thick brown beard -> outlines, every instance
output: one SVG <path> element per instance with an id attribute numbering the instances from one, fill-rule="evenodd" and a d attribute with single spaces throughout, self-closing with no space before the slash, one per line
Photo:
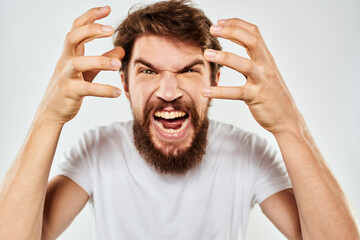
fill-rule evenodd
<path id="1" fill-rule="evenodd" d="M 187 102 L 176 100 L 170 103 L 160 99 L 159 101 L 150 103 L 145 107 L 143 118 L 133 111 L 134 119 L 133 127 L 134 143 L 141 156 L 146 160 L 146 162 L 158 172 L 162 174 L 185 174 L 188 170 L 193 168 L 201 162 L 205 153 L 207 144 L 207 134 L 209 123 L 206 111 L 202 117 L 200 117 L 196 110 L 194 102 Z M 150 126 L 153 116 L 152 117 L 153 110 L 160 110 L 171 105 L 175 110 L 188 112 L 191 116 L 191 123 L 194 129 L 194 133 L 190 148 L 179 150 L 175 143 L 169 143 L 168 149 L 172 150 L 165 152 L 155 146 L 150 133 Z"/>

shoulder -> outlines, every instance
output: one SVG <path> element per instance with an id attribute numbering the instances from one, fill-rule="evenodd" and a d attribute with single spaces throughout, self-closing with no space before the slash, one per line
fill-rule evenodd
<path id="1" fill-rule="evenodd" d="M 127 122 L 115 122 L 109 125 L 98 126 L 88 130 L 88 131 L 84 132 L 80 138 L 78 143 L 84 147 L 88 149 L 92 149 L 97 146 L 102 145 L 116 141 L 117 142 L 126 140 L 127 141 L 132 140 L 132 127 L 133 121 L 129 121 Z"/>
<path id="2" fill-rule="evenodd" d="M 133 121 L 129 121 L 125 122 L 115 122 L 109 125 L 98 126 L 90 130 L 89 132 L 93 134 L 95 133 L 97 134 L 110 136 L 114 135 L 123 134 L 127 134 L 132 133 L 132 129 Z"/>
<path id="3" fill-rule="evenodd" d="M 233 125 L 212 120 L 210 122 L 208 134 L 208 138 L 209 142 L 215 141 L 218 142 L 227 142 L 240 144 L 249 146 L 266 145 L 267 143 L 266 139 L 254 133 L 247 131 L 244 130 L 238 127 Z"/>
<path id="4" fill-rule="evenodd" d="M 241 129 L 236 126 L 211 120 L 210 122 L 208 136 L 208 145 L 212 152 L 220 152 L 226 155 L 240 156 L 247 159 L 255 159 L 259 160 L 269 156 L 276 157 L 278 151 L 267 139 L 252 132 L 246 131 Z"/>

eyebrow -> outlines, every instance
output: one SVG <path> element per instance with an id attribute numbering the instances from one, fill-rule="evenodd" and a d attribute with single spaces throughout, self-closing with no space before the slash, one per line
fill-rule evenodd
<path id="1" fill-rule="evenodd" d="M 205 61 L 201 59 L 195 59 L 194 61 L 187 65 L 179 71 L 178 71 L 179 73 L 188 70 L 197 65 L 201 65 L 205 66 Z M 139 64 L 145 65 L 146 66 L 152 69 L 157 70 L 152 64 L 140 58 L 139 59 L 135 59 L 134 64 L 134 65 Z"/>

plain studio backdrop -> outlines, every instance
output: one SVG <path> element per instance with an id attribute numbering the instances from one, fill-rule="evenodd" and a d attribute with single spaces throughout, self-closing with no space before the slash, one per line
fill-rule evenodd
<path id="1" fill-rule="evenodd" d="M 360 146 L 359 142 L 360 130 L 360 26 L 360 1 L 356 0 L 333 1 L 325 0 L 306 1 L 270 0 L 225 0 L 217 1 L 195 0 L 195 4 L 202 9 L 214 23 L 219 19 L 235 17 L 243 19 L 258 26 L 280 70 L 322 153 L 350 199 L 358 215 L 360 208 Z M 0 129 L 0 179 L 4 177 L 25 138 L 45 89 L 61 52 L 64 38 L 71 26 L 73 20 L 88 9 L 97 6 L 111 5 L 112 9 L 110 16 L 98 22 L 115 27 L 125 18 L 130 7 L 136 4 L 149 2 L 131 1 L 97 1 L 73 0 L 49 1 L 1 0 L 0 5 L 0 68 L 1 90 L 0 97 L 1 120 Z M 95 126 L 108 124 L 117 121 L 124 121 L 132 119 L 130 107 L 124 94 L 117 99 L 86 98 L 77 117 L 65 125 L 59 142 L 54 164 L 61 158 L 62 152 L 77 140 L 81 133 Z M 276 146 L 273 137 L 255 122 L 244 103 L 240 101 L 214 100 L 209 114 L 211 119 L 230 123 L 248 131 L 255 132 L 267 138 Z M 256 206 L 250 215 L 249 239 L 284 239 L 277 229 L 272 225 Z M 90 239 L 92 235 L 92 210 L 88 203 L 84 209 L 59 239 Z M 96 40 L 86 45 L 86 55 L 98 55 L 112 48 L 112 38 Z M 223 67 L 219 84 L 228 86 L 244 84 L 244 77 L 232 70 Z M 96 82 L 116 85 L 122 89 L 118 72 L 103 72 L 96 78 Z M 234 52 L 246 57 L 244 49 L 228 41 L 221 40 L 224 50 Z"/>

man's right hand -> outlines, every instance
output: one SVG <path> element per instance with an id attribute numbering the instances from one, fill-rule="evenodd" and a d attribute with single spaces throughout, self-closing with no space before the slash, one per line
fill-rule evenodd
<path id="1" fill-rule="evenodd" d="M 57 64 L 53 75 L 47 88 L 41 103 L 37 112 L 37 117 L 49 121 L 64 124 L 76 116 L 81 106 L 82 100 L 85 96 L 92 96 L 113 98 L 118 97 L 121 93 L 120 89 L 109 85 L 98 84 L 92 82 L 95 76 L 102 70 L 118 71 L 121 65 L 120 59 L 126 54 L 120 46 L 115 48 L 106 53 L 101 56 L 84 56 L 84 44 L 98 38 L 111 37 L 114 31 L 112 27 L 99 24 L 94 22 L 109 15 L 111 10 L 110 7 L 92 8 L 75 20 L 71 30 L 66 36 L 62 54 Z"/>
<path id="2" fill-rule="evenodd" d="M 55 239 L 69 224 L 86 203 L 88 198 L 88 194 L 73 182 L 64 180 L 65 177 L 50 184 L 49 193 L 45 198 L 48 183 L 49 174 L 63 124 L 75 117 L 85 96 L 116 97 L 120 96 L 120 90 L 112 86 L 97 84 L 92 82 L 97 73 L 102 70 L 116 71 L 120 69 L 120 60 L 125 54 L 123 48 L 116 48 L 100 56 L 84 57 L 84 44 L 94 39 L 112 36 L 113 28 L 109 26 L 103 26 L 93 22 L 109 15 L 110 7 L 91 9 L 74 21 L 71 31 L 67 34 L 63 51 L 57 65 L 54 73 L 46 91 L 28 135 L 16 158 L 13 162 L 0 186 L 0 239 L 49 239 Z M 45 211 L 45 199 L 47 203 Z"/>

